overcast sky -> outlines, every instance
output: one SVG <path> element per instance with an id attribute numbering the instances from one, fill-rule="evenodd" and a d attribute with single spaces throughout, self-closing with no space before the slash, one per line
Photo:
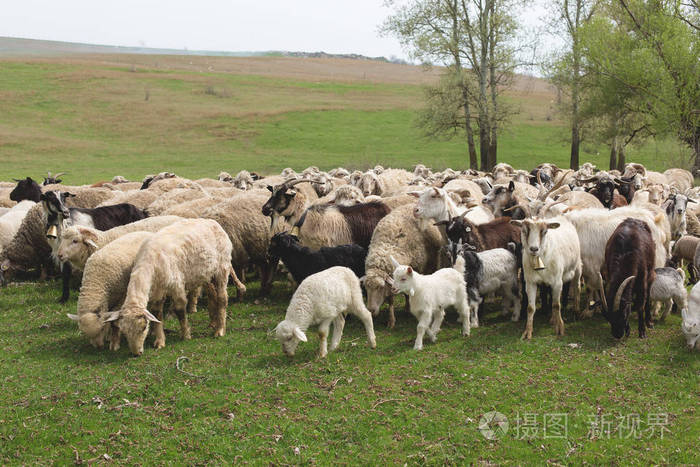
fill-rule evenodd
<path id="1" fill-rule="evenodd" d="M 370 56 L 391 56 L 406 57 L 397 40 L 378 36 L 377 28 L 390 13 L 380 0 L 111 0 L 7 0 L 2 6 L 0 17 L 0 36 L 5 36 L 111 45 L 202 50 L 233 51 L 259 51 L 276 50 L 299 51 L 323 51 L 331 53 L 358 53 Z M 540 9 L 529 9 L 527 22 L 534 25 Z"/>

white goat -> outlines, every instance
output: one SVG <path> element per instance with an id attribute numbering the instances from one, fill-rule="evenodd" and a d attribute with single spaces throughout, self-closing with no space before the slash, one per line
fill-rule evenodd
<path id="1" fill-rule="evenodd" d="M 414 350 L 422 350 L 424 334 L 428 334 L 430 341 L 435 342 L 445 314 L 445 308 L 452 306 L 456 308 L 462 323 L 462 335 L 470 335 L 470 321 L 468 300 L 464 278 L 464 257 L 458 258 L 453 268 L 443 268 L 430 275 L 422 275 L 416 272 L 409 266 L 399 264 L 392 256 L 391 260 L 395 268 L 393 273 L 392 286 L 394 293 L 407 293 L 409 297 L 410 311 L 418 320 L 417 335 L 414 346 Z"/>
<path id="2" fill-rule="evenodd" d="M 358 317 L 365 326 L 371 348 L 376 348 L 376 341 L 371 314 L 364 305 L 359 280 L 350 268 L 335 266 L 307 277 L 300 283 L 291 300 L 284 319 L 275 329 L 276 335 L 286 355 L 293 356 L 299 342 L 307 342 L 305 331 L 312 325 L 319 325 L 320 345 L 320 358 L 327 357 L 327 338 L 331 322 L 333 326 L 333 333 L 330 350 L 336 349 L 340 342 L 345 322 L 345 313 L 351 313 Z"/>
<path id="3" fill-rule="evenodd" d="M 682 330 L 689 348 L 692 349 L 696 346 L 700 351 L 700 281 L 690 290 L 688 307 L 686 310 L 682 310 Z"/>
<path id="4" fill-rule="evenodd" d="M 669 267 L 655 268 L 656 277 L 650 288 L 649 295 L 649 300 L 651 303 L 660 302 L 665 306 L 660 318 L 663 321 L 670 311 L 674 302 L 681 310 L 687 309 L 687 292 L 684 285 L 685 279 L 685 272 L 680 268 L 676 269 Z"/>
<path id="5" fill-rule="evenodd" d="M 582 268 L 579 239 L 574 226 L 562 216 L 544 220 L 533 218 L 522 221 L 512 220 L 511 223 L 521 227 L 522 256 L 523 270 L 528 300 L 528 314 L 526 328 L 522 335 L 522 339 L 531 339 L 536 302 L 537 285 L 542 284 L 550 286 L 552 290 L 552 322 L 557 335 L 564 335 L 564 325 L 561 315 L 561 295 L 564 282 L 571 282 L 574 288 L 574 307 L 577 313 L 580 307 L 579 299 L 580 293 L 580 280 Z"/>

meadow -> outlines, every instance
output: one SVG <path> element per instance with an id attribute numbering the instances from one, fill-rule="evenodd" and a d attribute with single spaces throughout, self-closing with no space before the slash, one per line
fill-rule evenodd
<path id="1" fill-rule="evenodd" d="M 646 339 L 613 340 L 608 323 L 599 315 L 581 321 L 565 312 L 566 336 L 556 338 L 545 314 L 537 313 L 532 342 L 520 341 L 523 325 L 500 315 L 499 303 L 487 303 L 485 317 L 469 338 L 461 337 L 455 314 L 449 312 L 437 342 L 418 352 L 412 350 L 416 321 L 398 305 L 396 329 L 388 330 L 385 311 L 376 319 L 377 349 L 369 349 L 361 323 L 350 317 L 340 347 L 323 360 L 317 358 L 318 340 L 312 332 L 293 358 L 286 357 L 270 332 L 282 318 L 293 289 L 280 274 L 269 297 L 261 297 L 254 275 L 242 303 L 231 299 L 226 337 L 210 338 L 205 302 L 191 318 L 193 340 L 181 341 L 176 318 L 166 319 L 167 347 L 158 351 L 148 347 L 142 357 L 132 358 L 124 345 L 118 352 L 93 349 L 65 314 L 76 310 L 76 292 L 66 305 L 58 305 L 59 283 L 26 277 L 0 291 L 0 373 L 3 402 L 0 406 L 0 464 L 239 464 L 482 464 L 700 464 L 700 354 L 686 349 L 677 313 L 657 324 Z M 97 56 L 77 58 L 6 59 L 0 63 L 0 179 L 67 170 L 66 183 L 86 183 L 121 175 L 135 179 L 166 169 L 193 178 L 244 169 L 277 174 L 283 167 L 365 167 L 375 165 L 409 167 L 418 162 L 437 168 L 466 166 L 462 141 L 426 141 L 412 124 L 424 77 L 372 68 L 364 73 L 345 63 L 314 71 L 318 63 L 190 58 Z M 508 92 L 522 110 L 500 142 L 500 159 L 527 169 L 545 160 L 567 165 L 566 131 L 550 106 L 552 95 L 546 89 L 522 87 Z M 679 146 L 668 142 L 648 143 L 627 156 L 657 169 L 666 168 Z M 481 416 L 495 410 L 508 417 L 509 431 L 489 440 L 478 430 Z M 605 165 L 606 148 L 589 146 L 583 158 Z"/>

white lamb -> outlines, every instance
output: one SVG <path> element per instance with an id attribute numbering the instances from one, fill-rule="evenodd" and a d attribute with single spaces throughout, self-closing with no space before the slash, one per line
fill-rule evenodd
<path id="1" fill-rule="evenodd" d="M 391 259 L 395 268 L 393 274 L 392 287 L 394 293 L 407 293 L 409 297 L 410 311 L 418 320 L 417 335 L 414 346 L 414 350 L 422 350 L 424 333 L 434 343 L 445 315 L 445 308 L 452 306 L 456 308 L 462 323 L 462 335 L 470 335 L 470 317 L 466 286 L 464 278 L 464 258 L 460 256 L 456 261 L 453 268 L 443 268 L 430 275 L 423 275 L 416 272 L 409 266 L 399 264 L 392 255 Z"/>
<path id="2" fill-rule="evenodd" d="M 674 303 L 678 306 L 681 311 L 687 309 L 687 292 L 684 285 L 685 281 L 685 274 L 684 270 L 680 268 L 676 269 L 669 267 L 655 269 L 656 276 L 649 290 L 649 299 L 651 303 L 659 302 L 663 304 L 663 311 L 660 318 L 663 321 Z"/>
<path id="3" fill-rule="evenodd" d="M 160 319 L 149 312 L 147 306 L 149 302 L 159 304 L 169 296 L 180 322 L 182 339 L 190 339 L 190 330 L 185 310 L 189 295 L 202 286 L 207 286 L 210 323 L 215 337 L 224 336 L 225 330 L 227 300 L 227 282 L 231 267 L 232 245 L 226 233 L 217 222 L 209 219 L 188 219 L 173 224 L 164 228 L 141 246 L 134 263 L 123 307 L 118 311 L 106 313 L 105 322 L 118 320 L 118 326 L 127 339 L 131 352 L 136 355 L 141 355 L 151 322 L 160 323 Z"/>
<path id="4" fill-rule="evenodd" d="M 700 281 L 691 290 L 689 297 L 689 302 L 687 310 L 682 310 L 682 331 L 686 339 L 689 349 L 693 349 L 695 347 L 700 351 Z"/>
<path id="5" fill-rule="evenodd" d="M 275 329 L 276 335 L 286 355 L 293 356 L 299 342 L 307 342 L 305 331 L 312 325 L 318 325 L 320 338 L 320 358 L 327 357 L 327 338 L 331 323 L 333 323 L 333 333 L 330 350 L 336 349 L 340 342 L 345 322 L 345 313 L 351 313 L 358 317 L 365 327 L 371 348 L 376 348 L 376 341 L 371 314 L 364 305 L 360 282 L 351 269 L 339 265 L 306 277 L 300 284 L 291 300 L 284 319 Z"/>

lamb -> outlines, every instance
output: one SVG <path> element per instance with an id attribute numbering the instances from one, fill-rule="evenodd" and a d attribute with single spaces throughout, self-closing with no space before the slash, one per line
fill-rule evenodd
<path id="1" fill-rule="evenodd" d="M 496 248 L 480 252 L 469 251 L 475 248 L 467 244 L 462 244 L 461 240 L 457 242 L 448 241 L 447 250 L 453 265 L 458 256 L 463 256 L 465 261 L 465 272 L 464 277 L 466 284 L 471 312 L 471 327 L 479 327 L 478 310 L 485 296 L 497 292 L 501 292 L 508 306 L 512 308 L 512 321 L 517 322 L 520 317 L 520 306 L 518 276 L 519 262 L 516 256 L 516 245 L 510 241 L 508 249 Z M 504 316 L 508 313 L 508 309 L 504 305 L 503 312 Z"/>
<path id="2" fill-rule="evenodd" d="M 694 347 L 700 350 L 700 283 L 697 283 L 691 290 L 689 297 L 689 303 L 687 309 L 682 311 L 682 331 L 685 337 L 689 349 L 693 349 Z"/>
<path id="3" fill-rule="evenodd" d="M 424 274 L 428 274 L 435 271 L 439 264 L 439 253 L 443 244 L 440 232 L 436 227 L 430 226 L 426 229 L 421 229 L 418 220 L 413 217 L 413 205 L 404 205 L 394 209 L 378 223 L 372 236 L 368 251 L 365 267 L 365 277 L 363 282 L 367 293 L 367 307 L 376 317 L 384 300 L 389 298 L 389 317 L 388 326 L 393 329 L 395 322 L 393 299 L 388 279 L 395 269 L 390 261 L 391 255 L 403 264 L 411 265 L 413 269 Z"/>
<path id="4" fill-rule="evenodd" d="M 131 352 L 137 356 L 143 353 L 144 342 L 148 333 L 150 322 L 162 322 L 162 303 L 168 296 L 172 299 L 175 312 L 180 322 L 182 339 L 191 339 L 186 310 L 188 297 L 203 285 L 207 286 L 210 323 L 216 338 L 225 335 L 226 311 L 228 299 L 227 282 L 231 267 L 232 245 L 225 231 L 215 221 L 206 219 L 187 219 L 164 228 L 142 245 L 137 254 L 131 274 L 123 306 L 120 310 L 106 313 L 105 323 L 118 320 L 119 329 L 127 339 Z M 146 309 L 149 302 L 156 303 L 155 310 L 160 312 L 160 316 L 155 316 Z M 157 339 L 156 345 L 164 344 L 164 335 L 162 341 Z"/>
<path id="5" fill-rule="evenodd" d="M 21 225 L 23 220 L 27 213 L 36 203 L 30 200 L 21 201 L 0 217 L 0 252 L 11 242 Z"/>
<path id="6" fill-rule="evenodd" d="M 423 350 L 423 338 L 426 333 L 431 342 L 435 342 L 445 314 L 445 308 L 452 306 L 456 308 L 462 323 L 462 334 L 466 336 L 470 335 L 470 317 L 466 286 L 464 275 L 464 258 L 459 256 L 453 268 L 443 268 L 430 275 L 422 275 L 409 266 L 399 264 L 392 255 L 391 259 L 394 269 L 391 284 L 393 293 L 407 293 L 409 297 L 410 311 L 418 320 L 417 335 L 414 345 L 414 350 Z"/>
<path id="7" fill-rule="evenodd" d="M 297 237 L 284 232 L 273 235 L 270 243 L 269 254 L 275 264 L 277 258 L 281 259 L 298 284 L 312 274 L 316 273 L 334 266 L 342 266 L 350 268 L 358 277 L 363 276 L 365 271 L 365 261 L 367 254 L 367 250 L 361 246 L 354 244 L 344 245 L 333 247 L 324 247 L 317 251 L 301 246 Z"/>
<path id="8" fill-rule="evenodd" d="M 286 311 L 285 319 L 276 326 L 275 330 L 277 338 L 282 346 L 284 353 L 290 356 L 294 355 L 299 342 L 307 342 L 306 331 L 311 325 L 319 325 L 320 345 L 320 357 L 324 359 L 327 355 L 327 338 L 331 322 L 334 329 L 330 347 L 331 351 L 335 350 L 340 342 L 345 321 L 345 314 L 350 313 L 358 317 L 365 327 L 371 349 L 377 348 L 371 315 L 363 303 L 360 281 L 350 269 L 340 266 L 335 266 L 307 277 L 301 283 L 295 292 Z"/>
<path id="9" fill-rule="evenodd" d="M 106 337 L 110 340 L 110 348 L 117 351 L 119 347 L 119 332 L 116 326 L 110 331 L 111 326 L 103 321 L 106 313 L 120 307 L 124 299 L 135 259 L 142 244 L 153 236 L 153 232 L 132 232 L 113 241 L 91 256 L 85 265 L 85 272 L 78 300 L 77 314 L 68 314 L 69 319 L 77 321 L 80 330 L 95 348 L 102 348 Z M 158 324 L 156 328 L 156 342 L 164 341 L 162 325 Z"/>
<path id="10" fill-rule="evenodd" d="M 687 292 L 684 285 L 685 279 L 685 274 L 682 268 L 674 269 L 670 267 L 655 268 L 655 278 L 649 290 L 649 299 L 651 303 L 658 302 L 662 302 L 664 306 L 664 310 L 661 315 L 660 319 L 662 322 L 671 310 L 673 303 L 683 311 L 687 308 Z"/>

